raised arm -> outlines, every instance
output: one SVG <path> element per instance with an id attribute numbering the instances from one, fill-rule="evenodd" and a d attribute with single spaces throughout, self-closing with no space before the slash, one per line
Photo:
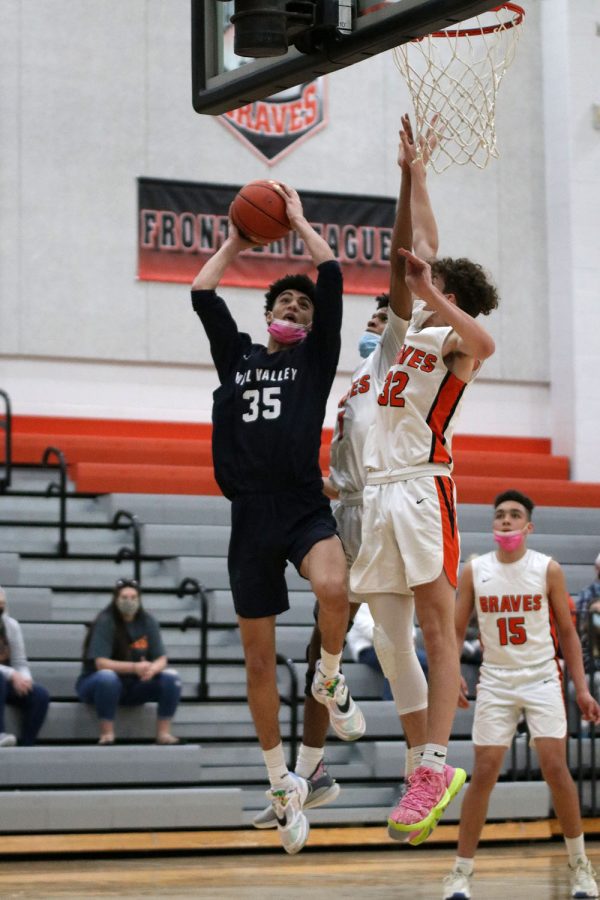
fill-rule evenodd
<path id="1" fill-rule="evenodd" d="M 323 237 L 317 233 L 304 216 L 303 208 L 299 195 L 295 189 L 285 184 L 276 185 L 285 198 L 287 215 L 292 227 L 304 242 L 315 267 L 326 261 L 334 259 L 333 251 Z"/>
<path id="2" fill-rule="evenodd" d="M 429 129 L 426 136 L 419 139 L 419 154 L 414 140 L 409 116 L 405 114 L 402 118 L 401 142 L 403 155 L 410 169 L 410 206 L 412 225 L 412 249 L 417 256 L 428 260 L 438 255 L 439 245 L 438 229 L 427 186 L 427 174 L 426 167 L 431 154 L 437 144 L 437 139 L 433 130 Z"/>
<path id="3" fill-rule="evenodd" d="M 228 237 L 216 253 L 209 258 L 195 278 L 191 287 L 191 291 L 208 290 L 215 290 L 228 267 L 239 253 L 255 245 L 242 237 L 230 218 L 229 223 Z"/>
<path id="4" fill-rule="evenodd" d="M 406 279 L 409 288 L 417 296 L 424 300 L 431 309 L 438 312 L 446 324 L 453 328 L 460 342 L 456 348 L 456 352 L 463 356 L 469 357 L 472 361 L 481 361 L 491 356 L 495 349 L 495 344 L 490 334 L 474 318 L 463 311 L 433 284 L 430 265 L 424 260 L 405 249 L 401 248 L 398 253 L 406 259 L 407 272 Z"/>
<path id="5" fill-rule="evenodd" d="M 398 252 L 401 247 L 413 245 L 410 203 L 411 183 L 410 164 L 405 152 L 406 135 L 402 127 L 399 132 L 400 138 L 398 154 L 398 164 L 401 170 L 401 182 L 398 202 L 392 235 L 390 258 L 390 277 L 389 304 L 394 313 L 404 320 L 410 320 L 412 313 L 412 295 L 406 283 L 406 267 L 405 262 Z"/>

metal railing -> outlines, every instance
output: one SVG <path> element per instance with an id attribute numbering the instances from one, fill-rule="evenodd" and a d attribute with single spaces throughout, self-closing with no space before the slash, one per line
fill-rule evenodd
<path id="1" fill-rule="evenodd" d="M 110 526 L 115 530 L 119 529 L 120 527 L 131 528 L 133 533 L 133 547 L 124 546 L 119 549 L 115 557 L 115 562 L 120 563 L 126 559 L 133 560 L 133 566 L 134 572 L 133 577 L 140 587 L 142 583 L 141 572 L 141 545 L 139 521 L 137 516 L 125 510 L 120 510 L 115 513 Z M 121 524 L 125 521 L 126 525 Z"/>
<path id="2" fill-rule="evenodd" d="M 288 697 L 280 693 L 281 702 L 290 707 L 290 717 L 289 752 L 288 767 L 291 771 L 295 771 L 297 754 L 298 738 L 298 680 L 295 666 L 293 661 L 279 654 L 276 657 L 277 664 L 286 667 L 290 677 L 290 687 Z"/>
<path id="3" fill-rule="evenodd" d="M 185 631 L 191 627 L 197 627 L 199 631 L 199 681 L 197 690 L 198 698 L 202 700 L 208 699 L 207 669 L 208 665 L 208 598 L 205 589 L 196 579 L 188 577 L 182 580 L 177 589 L 177 595 L 180 599 L 186 596 L 198 596 L 200 603 L 200 617 L 188 615 L 181 624 L 181 630 Z"/>
<path id="4" fill-rule="evenodd" d="M 4 460 L 4 477 L 0 479 L 0 492 L 4 492 L 10 487 L 12 478 L 12 415 L 10 399 L 8 395 L 5 391 L 0 389 L 0 397 L 4 402 L 5 411 L 2 418 L 0 418 L 0 426 L 4 431 L 4 443 L 5 449 Z"/>
<path id="5" fill-rule="evenodd" d="M 176 591 L 178 597 L 191 596 L 198 596 L 200 604 L 200 616 L 187 615 L 180 626 L 182 631 L 186 631 L 190 628 L 199 628 L 199 680 L 197 692 L 199 700 L 209 700 L 208 672 L 209 658 L 208 637 L 210 628 L 209 615 L 209 600 L 208 593 L 204 586 L 194 578 L 186 577 L 181 582 Z M 294 770 L 297 753 L 298 741 L 298 681 L 296 669 L 293 661 L 277 653 L 276 660 L 277 664 L 286 668 L 289 674 L 290 684 L 288 693 L 280 693 L 281 702 L 290 708 L 290 730 L 289 734 L 290 756 L 289 767 Z"/>
<path id="6" fill-rule="evenodd" d="M 48 496 L 58 495 L 59 499 L 59 530 L 58 555 L 63 558 L 68 556 L 68 544 L 66 536 L 67 524 L 67 466 L 65 456 L 61 450 L 53 446 L 49 446 L 45 450 L 42 457 L 42 465 L 50 466 L 49 460 L 51 456 L 55 456 L 57 460 L 59 469 L 59 481 L 50 483 L 47 487 L 46 494 Z"/>

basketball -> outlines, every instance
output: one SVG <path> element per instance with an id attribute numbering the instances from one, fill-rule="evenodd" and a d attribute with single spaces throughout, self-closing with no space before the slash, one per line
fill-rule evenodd
<path id="1" fill-rule="evenodd" d="M 233 223 L 243 236 L 256 243 L 265 245 L 286 235 L 291 227 L 287 216 L 285 199 L 282 194 L 278 191 L 276 182 L 267 180 L 257 180 L 247 184 L 239 191 L 234 200 L 230 212 Z"/>

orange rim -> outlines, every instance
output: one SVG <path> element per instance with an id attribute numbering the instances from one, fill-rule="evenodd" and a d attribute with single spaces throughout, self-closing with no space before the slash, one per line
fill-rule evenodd
<path id="1" fill-rule="evenodd" d="M 431 33 L 429 36 L 434 38 L 455 37 L 474 37 L 497 32 L 502 29 L 509 29 L 521 25 L 525 17 L 525 10 L 520 6 L 515 3 L 509 2 L 493 8 L 488 12 L 498 12 L 505 10 L 514 14 L 508 21 L 492 25 L 476 28 L 445 30 Z M 416 38 L 417 42 L 424 38 Z"/>

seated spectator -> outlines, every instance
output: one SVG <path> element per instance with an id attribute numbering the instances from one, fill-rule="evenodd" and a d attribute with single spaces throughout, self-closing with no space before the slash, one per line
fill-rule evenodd
<path id="1" fill-rule="evenodd" d="M 587 673 L 595 673 L 600 672 L 600 596 L 591 601 L 585 612 L 580 618 L 580 634 L 582 645 L 585 669 Z"/>
<path id="2" fill-rule="evenodd" d="M 33 745 L 46 717 L 50 699 L 48 691 L 39 684 L 34 683 L 28 665 L 22 631 L 18 621 L 8 615 L 5 591 L 0 587 L 0 747 L 14 746 L 17 742 L 15 735 L 6 733 L 4 720 L 5 704 L 15 706 L 21 710 L 22 716 L 19 744 L 24 747 Z"/>
<path id="3" fill-rule="evenodd" d="M 181 682 L 177 672 L 166 668 L 168 662 L 157 621 L 142 606 L 138 583 L 132 580 L 118 580 L 115 586 L 111 602 L 97 617 L 90 627 L 83 649 L 83 669 L 75 687 L 81 701 L 95 706 L 100 726 L 99 745 L 109 745 L 115 742 L 114 721 L 118 705 L 127 706 L 141 705 L 149 701 L 158 702 L 158 712 L 156 744 L 176 744 L 180 742 L 170 731 L 171 722 L 177 707 L 181 691 Z"/>
<path id="4" fill-rule="evenodd" d="M 582 646 L 583 655 L 586 672 L 590 673 L 600 670 L 600 641 L 596 635 L 600 635 L 600 627 L 595 627 L 600 625 L 600 621 L 597 617 L 600 612 L 600 553 L 595 561 L 596 580 L 579 593 L 577 601 L 577 626 Z"/>

